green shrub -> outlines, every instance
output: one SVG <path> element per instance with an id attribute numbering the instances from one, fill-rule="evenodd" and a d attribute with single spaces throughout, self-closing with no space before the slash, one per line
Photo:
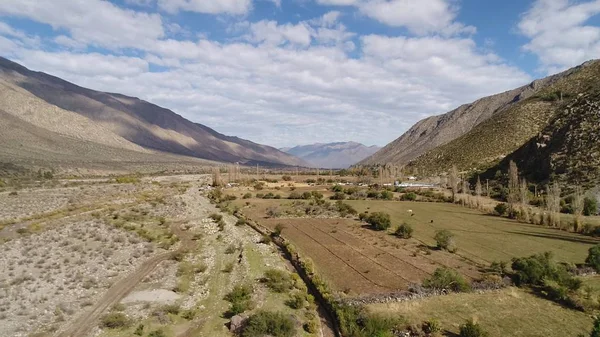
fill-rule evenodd
<path id="1" fill-rule="evenodd" d="M 143 336 L 144 332 L 144 326 L 143 324 L 139 324 L 134 332 L 135 335 L 139 336 Z"/>
<path id="2" fill-rule="evenodd" d="M 166 333 L 161 329 L 160 329 L 152 331 L 148 335 L 148 337 L 167 337 Z"/>
<path id="3" fill-rule="evenodd" d="M 336 308 L 336 314 L 340 323 L 340 329 L 343 336 L 350 337 L 369 337 L 373 336 L 380 337 L 394 337 L 394 331 L 399 331 L 404 330 L 406 323 L 402 317 L 398 317 L 375 315 L 368 313 L 363 307 L 357 306 L 342 305 Z"/>
<path id="4" fill-rule="evenodd" d="M 251 299 L 253 291 L 252 287 L 247 285 L 241 286 L 238 285 L 234 287 L 232 291 L 225 296 L 224 299 L 230 302 L 230 308 L 228 314 L 232 316 L 242 313 L 252 308 L 252 304 Z"/>
<path id="5" fill-rule="evenodd" d="M 589 248 L 588 255 L 585 261 L 585 263 L 593 268 L 598 272 L 600 272 L 600 245 L 596 245 L 596 246 Z"/>
<path id="6" fill-rule="evenodd" d="M 386 213 L 380 212 L 376 212 L 369 214 L 365 219 L 365 221 L 375 230 L 386 230 L 391 226 L 391 222 L 390 215 Z"/>
<path id="7" fill-rule="evenodd" d="M 451 290 L 455 292 L 468 292 L 471 288 L 468 282 L 457 272 L 451 269 L 445 267 L 441 267 L 436 269 L 431 277 L 424 280 L 423 285 L 424 287 L 432 289 L 444 289 Z"/>
<path id="8" fill-rule="evenodd" d="M 292 294 L 291 294 L 289 299 L 286 301 L 286 305 L 293 309 L 300 309 L 304 307 L 306 302 L 306 296 L 301 293 L 297 292 Z"/>
<path id="9" fill-rule="evenodd" d="M 216 222 L 222 221 L 223 217 L 221 214 L 213 213 L 209 215 L 209 218 L 213 219 Z"/>
<path id="10" fill-rule="evenodd" d="M 243 331 L 242 336 L 245 337 L 262 337 L 268 335 L 275 337 L 293 337 L 296 333 L 293 320 L 290 316 L 279 312 L 260 311 L 248 318 L 246 326 Z"/>
<path id="11" fill-rule="evenodd" d="M 533 255 L 529 257 L 519 258 L 513 258 L 512 262 L 513 276 L 513 280 L 517 286 L 527 285 L 540 286 L 544 286 L 547 281 L 554 281 L 561 286 L 567 287 L 570 290 L 576 290 L 581 287 L 582 281 L 572 276 L 568 271 L 564 265 L 558 264 L 553 261 L 551 252 L 546 253 Z"/>
<path id="12" fill-rule="evenodd" d="M 246 220 L 241 218 L 239 218 L 236 222 L 235 226 L 242 226 L 246 225 Z"/>
<path id="13" fill-rule="evenodd" d="M 346 194 L 342 192 L 335 192 L 335 194 L 329 198 L 332 200 L 345 200 L 346 198 Z"/>
<path id="14" fill-rule="evenodd" d="M 289 273 L 281 270 L 274 269 L 270 269 L 265 272 L 264 276 L 263 281 L 271 290 L 275 292 L 282 293 L 287 291 L 291 289 L 293 285 L 293 282 Z"/>
<path id="15" fill-rule="evenodd" d="M 469 320 L 464 324 L 460 326 L 460 331 L 459 336 L 462 337 L 486 337 L 490 335 L 485 331 L 483 329 L 479 324 L 474 322 L 473 320 Z"/>
<path id="16" fill-rule="evenodd" d="M 591 337 L 600 337 L 600 316 L 598 317 L 596 317 L 594 321 L 592 330 L 590 336 Z"/>
<path id="17" fill-rule="evenodd" d="M 294 200 L 303 199 L 303 195 L 298 192 L 295 191 L 291 192 L 287 199 Z"/>
<path id="18" fill-rule="evenodd" d="M 439 249 L 443 249 L 448 251 L 452 253 L 456 252 L 457 248 L 455 243 L 454 240 L 454 234 L 451 232 L 447 230 L 440 230 L 436 231 L 434 239 L 436 240 L 437 246 Z"/>
<path id="19" fill-rule="evenodd" d="M 251 193 L 247 192 L 249 193 L 244 194 L 242 198 L 243 199 L 248 199 L 252 198 L 252 193 Z"/>
<path id="20" fill-rule="evenodd" d="M 423 332 L 427 333 L 429 335 L 435 334 L 441 332 L 442 330 L 441 324 L 437 320 L 433 319 L 424 322 L 422 328 Z"/>
<path id="21" fill-rule="evenodd" d="M 404 223 L 398 227 L 395 232 L 395 235 L 401 238 L 406 239 L 410 239 L 412 236 L 414 230 L 413 230 L 412 226 L 407 223 Z"/>
<path id="22" fill-rule="evenodd" d="M 285 181 L 292 181 L 292 177 L 288 175 L 284 175 L 283 177 L 282 175 L 282 180 Z"/>
<path id="23" fill-rule="evenodd" d="M 585 197 L 584 200 L 584 205 L 583 214 L 587 216 L 589 216 L 596 215 L 598 211 L 598 203 L 596 199 L 595 198 Z"/>
<path id="24" fill-rule="evenodd" d="M 285 227 L 283 224 L 280 223 L 276 225 L 273 232 L 273 235 L 277 237 L 280 236 L 283 231 Z"/>
<path id="25" fill-rule="evenodd" d="M 383 200 L 392 200 L 394 196 L 394 194 L 392 192 L 388 191 L 382 191 L 380 195 L 380 198 Z"/>
<path id="26" fill-rule="evenodd" d="M 344 192 L 344 188 L 340 185 L 335 185 L 331 188 L 332 192 L 338 193 L 339 192 Z"/>
<path id="27" fill-rule="evenodd" d="M 417 195 L 413 192 L 409 192 L 402 195 L 401 199 L 404 201 L 415 201 L 417 199 Z"/>
<path id="28" fill-rule="evenodd" d="M 100 326 L 104 328 L 115 329 L 120 328 L 124 328 L 130 325 L 130 321 L 125 314 L 118 312 L 112 312 L 101 317 L 100 322 Z"/>
<path id="29" fill-rule="evenodd" d="M 337 209 L 340 214 L 340 216 L 344 217 L 349 214 L 351 215 L 355 215 L 358 213 L 357 212 L 352 206 L 341 201 L 337 201 L 336 204 L 335 203 Z"/>
<path id="30" fill-rule="evenodd" d="M 501 216 L 505 215 L 508 210 L 508 208 L 507 204 L 503 203 L 498 203 L 494 208 L 494 210 L 497 214 Z"/>

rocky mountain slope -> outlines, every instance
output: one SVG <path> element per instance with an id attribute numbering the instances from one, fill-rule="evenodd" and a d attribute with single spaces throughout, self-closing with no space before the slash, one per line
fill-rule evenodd
<path id="1" fill-rule="evenodd" d="M 400 137 L 392 142 L 370 157 L 360 162 L 359 165 L 393 164 L 402 166 L 433 149 L 448 143 L 466 134 L 482 123 L 518 105 L 522 102 L 544 90 L 559 80 L 568 76 L 577 71 L 575 68 L 562 73 L 537 80 L 525 86 L 502 93 L 480 99 L 472 103 L 463 105 L 445 114 L 429 117 L 418 122 Z"/>
<path id="2" fill-rule="evenodd" d="M 471 111 L 462 107 L 447 114 L 430 118 L 442 122 L 432 128 L 432 134 L 428 136 L 423 127 L 430 122 L 426 120 L 418 123 L 407 133 L 364 162 L 377 164 L 383 158 L 395 164 L 407 165 L 408 170 L 426 175 L 437 175 L 448 171 L 453 164 L 461 170 L 486 170 L 497 165 L 505 158 L 539 136 L 551 131 L 546 128 L 566 119 L 560 117 L 563 111 L 583 97 L 593 96 L 593 92 L 600 84 L 600 61 L 589 61 L 582 65 L 553 76 L 534 82 L 529 86 L 474 102 Z M 437 145 L 424 143 L 429 136 L 435 144 L 441 139 L 441 133 L 452 134 L 453 139 Z M 496 106 L 503 100 L 504 104 L 492 111 L 489 117 L 483 118 L 491 110 L 482 108 L 483 102 L 496 101 L 487 107 Z M 583 155 L 593 154 L 594 143 L 589 141 Z M 561 174 L 557 165 L 545 173 L 546 179 L 551 174 Z M 462 119 L 469 120 L 468 130 L 461 129 L 465 124 L 458 121 Z M 571 152 L 575 145 L 565 144 Z M 419 131 L 423 133 L 420 137 L 412 134 Z M 516 93 L 520 93 L 511 100 L 507 98 Z M 573 118 L 569 123 L 578 123 Z M 396 153 L 389 157 L 390 151 Z M 398 144 L 405 144 L 403 149 Z M 422 154 L 414 156 L 426 149 Z M 452 123 L 447 121 L 454 118 Z"/>
<path id="3" fill-rule="evenodd" d="M 139 99 L 118 94 L 99 92 L 81 87 L 44 73 L 31 71 L 4 58 L 0 58 L 0 127 L 4 130 L 0 135 L 4 149 L 0 150 L 0 162 L 3 156 L 11 158 L 17 157 L 41 161 L 56 154 L 56 161 L 70 160 L 97 161 L 109 160 L 114 162 L 115 158 L 158 157 L 157 153 L 175 155 L 169 158 L 190 157 L 222 162 L 259 163 L 263 165 L 307 165 L 302 160 L 273 148 L 235 137 L 225 136 L 203 125 L 192 122 L 169 110 Z"/>
<path id="4" fill-rule="evenodd" d="M 594 188 L 600 184 L 600 84 L 584 93 L 578 94 L 576 98 L 562 106 L 544 129 L 535 137 L 531 139 L 516 151 L 508 156 L 496 166 L 491 168 L 482 175 L 486 177 L 492 177 L 498 169 L 506 171 L 511 160 L 515 161 L 521 172 L 529 181 L 542 182 L 557 181 L 569 186 L 578 185 L 583 186 L 586 190 Z"/>
<path id="5" fill-rule="evenodd" d="M 369 147 L 359 143 L 353 142 L 338 142 L 325 144 L 319 143 L 310 145 L 298 146 L 291 148 L 283 148 L 281 150 L 307 161 L 312 167 L 327 168 L 346 168 L 377 152 L 380 148 L 376 146 Z"/>

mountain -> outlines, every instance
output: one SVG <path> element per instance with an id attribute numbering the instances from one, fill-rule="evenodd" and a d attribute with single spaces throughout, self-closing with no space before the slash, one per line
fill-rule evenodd
<path id="1" fill-rule="evenodd" d="M 587 189 L 591 189 L 600 185 L 600 83 L 594 87 L 589 88 L 585 93 L 581 93 L 564 105 L 554 116 L 540 134 L 530 140 L 517 150 L 502 160 L 498 165 L 491 168 L 481 176 L 485 178 L 494 176 L 497 170 L 506 171 L 510 161 L 514 161 L 520 169 L 522 175 L 530 181 L 539 182 L 558 181 L 568 186 L 579 185 Z"/>
<path id="2" fill-rule="evenodd" d="M 439 116 L 430 117 L 419 122 L 399 138 L 372 156 L 359 163 L 364 165 L 391 164 L 406 166 L 411 170 L 423 174 L 440 174 L 448 171 L 453 164 L 461 170 L 477 169 L 482 170 L 492 167 L 543 131 L 560 111 L 582 93 L 588 92 L 600 83 L 600 61 L 590 61 L 579 66 L 510 91 L 484 98 Z"/>
<path id="3" fill-rule="evenodd" d="M 309 145 L 298 146 L 291 148 L 282 148 L 281 150 L 307 161 L 312 167 L 327 168 L 346 168 L 373 154 L 381 148 L 374 146 L 368 147 L 362 144 L 354 142 L 338 142 L 324 144 L 320 143 Z"/>
<path id="4" fill-rule="evenodd" d="M 56 162 L 75 161 L 92 162 L 96 161 L 149 160 L 189 161 L 197 158 L 221 162 L 239 162 L 244 164 L 307 166 L 302 160 L 273 148 L 235 137 L 226 136 L 198 123 L 194 123 L 169 110 L 139 99 L 119 94 L 95 91 L 81 87 L 45 73 L 31 71 L 20 65 L 0 57 L 0 141 L 3 145 L 0 151 L 0 161 L 16 159 L 42 161 L 48 159 Z"/>

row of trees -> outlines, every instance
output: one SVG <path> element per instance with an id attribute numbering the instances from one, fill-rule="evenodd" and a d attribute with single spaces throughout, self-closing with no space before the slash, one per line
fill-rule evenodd
<path id="1" fill-rule="evenodd" d="M 527 222 L 532 222 L 531 194 L 530 187 L 525 178 L 520 178 L 518 168 L 514 161 L 509 162 L 508 178 L 505 184 L 505 198 L 508 207 L 506 211 L 511 218 L 517 218 L 522 221 Z M 460 202 L 464 205 L 468 204 L 478 208 L 482 208 L 482 196 L 484 193 L 484 188 L 479 177 L 477 177 L 474 191 L 471 191 L 469 181 L 460 177 L 456 166 L 453 166 L 448 175 L 448 185 L 452 192 L 452 199 L 454 203 Z M 541 222 L 554 227 L 560 227 L 561 223 L 561 218 L 560 214 L 564 209 L 563 204 L 564 202 L 561 197 L 562 190 L 558 183 L 553 183 L 546 186 L 545 195 L 541 204 L 544 206 L 545 213 L 541 215 Z M 572 194 L 569 198 L 571 202 L 569 208 L 569 212 L 574 214 L 575 220 L 573 224 L 575 231 L 581 228 L 583 213 L 595 213 L 595 210 L 588 210 L 588 208 L 594 208 L 594 204 L 584 196 L 584 192 L 580 186 L 576 186 Z M 486 181 L 486 195 L 490 194 L 489 188 Z M 533 197 L 538 198 L 537 187 Z M 472 198 L 474 194 L 474 201 Z"/>

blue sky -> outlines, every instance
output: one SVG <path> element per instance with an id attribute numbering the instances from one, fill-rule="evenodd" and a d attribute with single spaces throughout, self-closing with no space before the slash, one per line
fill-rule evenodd
<path id="1" fill-rule="evenodd" d="M 600 55 L 600 1 L 538 0 L 525 1 L 435 0 L 218 0 L 2 0 L 0 4 L 0 54 L 32 69 L 47 72 L 86 87 L 136 96 L 171 109 L 187 118 L 228 134 L 279 147 L 318 142 L 356 141 L 371 145 L 384 145 L 398 137 L 419 119 L 446 111 L 484 96 L 515 88 L 537 78 L 569 68 Z"/>

